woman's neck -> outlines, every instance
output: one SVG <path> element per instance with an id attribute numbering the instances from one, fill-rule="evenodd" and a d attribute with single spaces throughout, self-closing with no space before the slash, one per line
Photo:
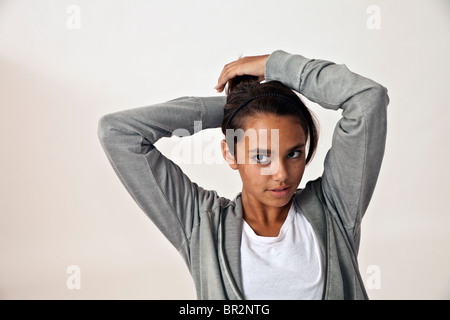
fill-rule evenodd
<path id="1" fill-rule="evenodd" d="M 277 237 L 282 226 L 289 212 L 292 202 L 292 198 L 288 203 L 281 207 L 276 207 L 268 206 L 262 203 L 249 194 L 243 188 L 242 195 L 243 217 L 246 222 L 247 222 L 257 235 L 269 237 Z"/>

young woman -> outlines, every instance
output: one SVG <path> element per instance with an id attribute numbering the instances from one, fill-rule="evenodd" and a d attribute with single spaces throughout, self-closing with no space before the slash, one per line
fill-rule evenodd
<path id="1" fill-rule="evenodd" d="M 184 258 L 194 280 L 198 299 L 366 299 L 367 295 L 358 268 L 357 257 L 359 245 L 361 221 L 374 191 L 384 152 L 386 133 L 387 90 L 379 84 L 349 71 L 345 66 L 322 60 L 314 60 L 280 51 L 267 55 L 243 58 L 224 66 L 216 88 L 221 93 L 228 83 L 228 97 L 186 97 L 147 107 L 141 107 L 105 115 L 99 120 L 99 139 L 116 173 L 133 198 Z M 242 181 L 242 191 L 232 200 L 224 198 L 191 182 L 178 166 L 161 154 L 153 144 L 162 137 L 168 137 L 177 129 L 183 128 L 194 134 L 194 121 L 201 121 L 203 129 L 221 127 L 226 136 L 221 145 L 224 157 L 231 168 L 239 171 Z M 342 118 L 336 126 L 331 147 L 326 156 L 322 177 L 307 183 L 305 189 L 297 189 L 307 163 L 312 159 L 317 143 L 317 131 L 311 114 L 294 91 L 328 109 L 342 109 Z M 257 135 L 252 144 L 251 135 L 236 134 L 240 128 L 244 133 L 253 132 Z"/>

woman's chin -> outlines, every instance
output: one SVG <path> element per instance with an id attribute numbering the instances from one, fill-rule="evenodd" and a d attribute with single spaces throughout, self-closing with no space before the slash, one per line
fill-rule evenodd
<path id="1" fill-rule="evenodd" d="M 288 204 L 292 198 L 293 195 L 289 193 L 282 197 L 278 196 L 275 197 L 271 195 L 266 196 L 263 202 L 267 204 L 266 205 L 274 207 L 282 207 Z"/>

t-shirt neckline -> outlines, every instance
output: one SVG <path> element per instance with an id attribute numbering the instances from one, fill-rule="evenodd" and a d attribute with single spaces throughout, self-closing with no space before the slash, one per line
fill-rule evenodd
<path id="1" fill-rule="evenodd" d="M 273 244 L 282 241 L 284 237 L 288 231 L 294 219 L 295 215 L 295 210 L 294 203 L 292 203 L 287 216 L 279 232 L 278 236 L 272 237 L 261 236 L 257 235 L 248 223 L 243 219 L 243 229 L 246 234 L 252 241 L 264 244 Z"/>

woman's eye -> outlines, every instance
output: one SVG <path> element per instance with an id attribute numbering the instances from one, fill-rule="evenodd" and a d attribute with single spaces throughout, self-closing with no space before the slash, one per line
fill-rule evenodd
<path id="1" fill-rule="evenodd" d="M 297 158 L 301 157 L 302 153 L 302 151 L 296 150 L 298 151 L 293 151 L 288 154 L 288 158 Z"/>
<path id="2" fill-rule="evenodd" d="M 270 162 L 270 157 L 266 155 L 260 154 L 259 154 L 255 156 L 255 160 L 259 163 L 264 164 L 269 164 Z"/>

